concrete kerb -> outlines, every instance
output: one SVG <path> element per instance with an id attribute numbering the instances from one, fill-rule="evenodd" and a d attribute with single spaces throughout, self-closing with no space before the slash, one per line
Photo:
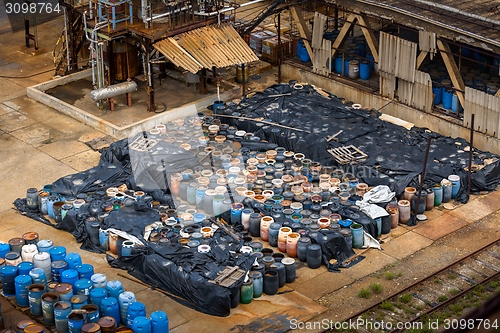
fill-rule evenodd
<path id="1" fill-rule="evenodd" d="M 46 93 L 46 91 L 55 87 L 90 77 L 91 75 L 91 69 L 86 70 L 32 86 L 27 88 L 27 96 L 32 99 L 50 107 L 85 124 L 117 139 L 122 139 L 136 134 L 141 131 L 148 130 L 160 123 L 164 123 L 180 117 L 193 116 L 200 110 L 205 108 L 212 104 L 217 99 L 217 95 L 211 95 L 188 104 L 161 113 L 155 114 L 143 120 L 121 127 L 115 125 Z M 241 90 L 239 86 L 226 82 L 225 83 L 233 87 L 231 89 L 220 94 L 221 98 L 226 101 L 235 98 L 239 95 Z"/>

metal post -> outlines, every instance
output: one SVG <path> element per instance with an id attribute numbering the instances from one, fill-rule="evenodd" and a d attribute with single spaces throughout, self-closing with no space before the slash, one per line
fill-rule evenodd
<path id="1" fill-rule="evenodd" d="M 25 42 L 26 48 L 28 48 L 30 47 L 30 43 L 29 28 L 29 20 L 25 19 Z"/>
<path id="2" fill-rule="evenodd" d="M 418 209 L 419 203 L 420 205 L 421 194 L 424 182 L 427 164 L 431 141 L 431 136 L 429 136 L 428 139 L 425 155 L 423 168 L 420 180 L 420 182 L 417 199 L 417 203 L 414 208 L 415 215 L 417 215 Z"/>
<path id="3" fill-rule="evenodd" d="M 281 83 L 282 79 L 281 74 L 282 51 L 281 36 L 281 12 L 279 12 L 278 15 L 278 25 L 277 30 L 278 36 L 278 52 L 277 56 L 278 76 L 278 83 Z"/>
<path id="4" fill-rule="evenodd" d="M 242 87 L 243 91 L 242 92 L 242 96 L 245 96 L 246 92 L 245 73 L 245 63 L 243 63 L 241 64 L 242 78 Z"/>
<path id="5" fill-rule="evenodd" d="M 200 71 L 200 94 L 207 94 L 208 92 L 208 91 L 206 83 L 206 79 L 207 75 L 206 74 L 207 70 L 204 68 L 203 67 Z"/>
<path id="6" fill-rule="evenodd" d="M 33 14 L 33 23 L 34 21 L 33 28 L 33 33 L 32 37 L 34 41 L 34 46 L 35 50 L 38 50 L 38 42 L 37 29 L 37 25 L 36 14 L 37 13 Z"/>
<path id="7" fill-rule="evenodd" d="M 473 152 L 473 140 L 474 126 L 474 122 L 475 114 L 472 114 L 471 117 L 471 122 L 470 139 L 469 156 L 468 175 L 468 193 L 470 196 L 471 184 L 471 175 L 472 169 L 471 171 L 472 166 Z"/>
<path id="8" fill-rule="evenodd" d="M 334 11 L 334 30 L 338 30 L 338 14 L 339 14 L 338 10 L 338 6 L 336 5 L 335 4 Z"/>
<path id="9" fill-rule="evenodd" d="M 107 46 L 108 60 L 108 81 L 109 85 L 110 85 L 114 84 L 116 76 L 115 65 L 115 64 L 113 60 L 113 41 L 109 41 Z M 129 67 L 128 60 L 127 62 L 127 68 Z"/>
<path id="10" fill-rule="evenodd" d="M 73 7 L 69 5 L 68 10 L 68 17 L 70 18 L 69 22 L 71 23 L 69 27 L 70 35 L 70 48 L 71 68 L 71 72 L 74 73 L 78 71 L 78 38 L 77 40 L 78 31 L 82 27 L 78 27 L 73 24 L 73 22 L 76 22 L 78 17 L 77 13 Z"/>
<path id="11" fill-rule="evenodd" d="M 66 7 L 64 5 L 63 8 L 63 19 L 64 23 L 65 43 L 66 52 L 67 70 L 68 74 L 71 70 L 71 60 L 70 56 L 69 43 L 68 38 L 69 40 L 68 27 L 72 25 L 68 23 L 68 19 L 69 20 Z"/>
<path id="12" fill-rule="evenodd" d="M 217 81 L 217 71 L 215 66 L 212 67 L 213 80 L 216 81 Z"/>
<path id="13" fill-rule="evenodd" d="M 151 44 L 150 40 L 146 39 L 144 41 L 145 50 L 147 77 L 148 85 L 147 89 L 148 99 L 148 112 L 155 112 L 156 109 L 154 91 L 154 77 L 152 71 L 150 60 L 150 56 Z"/>

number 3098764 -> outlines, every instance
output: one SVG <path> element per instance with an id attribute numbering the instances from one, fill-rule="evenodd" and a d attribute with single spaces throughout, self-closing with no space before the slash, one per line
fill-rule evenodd
<path id="1" fill-rule="evenodd" d="M 25 2 L 21 3 L 13 2 L 15 3 L 5 1 L 6 14 L 46 14 L 59 13 L 62 11 L 60 7 L 59 3 L 53 4 L 49 2 Z"/>

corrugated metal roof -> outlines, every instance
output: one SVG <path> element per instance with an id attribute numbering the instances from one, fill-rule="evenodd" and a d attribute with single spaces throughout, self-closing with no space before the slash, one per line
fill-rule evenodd
<path id="1" fill-rule="evenodd" d="M 208 26 L 193 30 L 165 39 L 154 44 L 153 46 L 174 64 L 194 73 L 198 72 L 201 68 L 222 68 L 237 64 L 253 62 L 259 59 L 236 31 L 230 24 L 221 24 L 223 25 Z"/>
<path id="2" fill-rule="evenodd" d="M 336 4 L 352 10 L 357 10 L 386 19 L 395 21 L 420 30 L 434 31 L 438 34 L 452 40 L 456 40 L 470 44 L 489 50 L 491 48 L 482 43 L 486 43 L 500 48 L 500 27 L 498 23 L 500 10 L 500 0 L 374 0 L 327 0 L 327 2 Z M 410 18 L 403 22 L 401 15 Z M 452 33 L 444 33 L 445 29 Z"/>

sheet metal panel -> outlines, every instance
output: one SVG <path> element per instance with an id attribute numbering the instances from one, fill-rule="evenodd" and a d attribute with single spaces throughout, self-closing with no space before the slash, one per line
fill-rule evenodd
<path id="1" fill-rule="evenodd" d="M 203 68 L 222 68 L 234 65 L 256 61 L 259 59 L 236 31 L 230 24 L 224 24 L 204 27 L 186 32 L 170 38 L 165 39 L 154 44 L 154 47 L 164 55 L 173 63 L 193 73 L 197 72 Z"/>

